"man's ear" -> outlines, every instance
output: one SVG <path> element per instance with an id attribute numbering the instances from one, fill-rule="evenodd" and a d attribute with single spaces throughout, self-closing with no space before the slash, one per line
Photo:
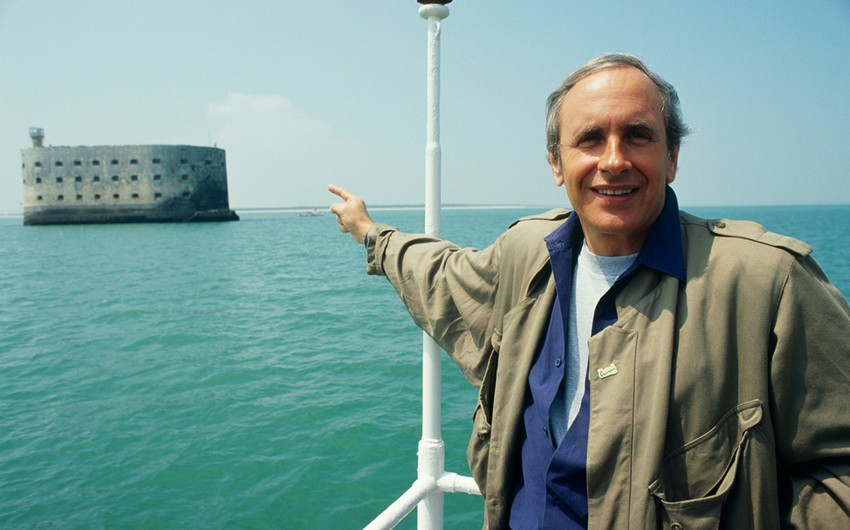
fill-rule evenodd
<path id="1" fill-rule="evenodd" d="M 560 163 L 556 161 L 553 153 L 549 151 L 549 163 L 552 170 L 555 184 L 559 187 L 563 185 L 565 181 L 563 175 L 561 171 Z"/>
<path id="2" fill-rule="evenodd" d="M 677 169 L 679 146 L 677 146 L 670 152 L 669 157 L 668 166 L 667 170 L 666 181 L 668 184 L 673 182 L 675 178 Z"/>

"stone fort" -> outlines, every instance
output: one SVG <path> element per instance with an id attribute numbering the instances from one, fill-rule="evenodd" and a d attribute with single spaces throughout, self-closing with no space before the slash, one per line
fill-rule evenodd
<path id="1" fill-rule="evenodd" d="M 229 206 L 225 153 L 224 149 L 181 145 L 75 146 L 43 146 L 44 131 L 40 128 L 30 128 L 32 147 L 22 151 L 24 225 L 141 222 L 234 221 L 240 218 Z"/>

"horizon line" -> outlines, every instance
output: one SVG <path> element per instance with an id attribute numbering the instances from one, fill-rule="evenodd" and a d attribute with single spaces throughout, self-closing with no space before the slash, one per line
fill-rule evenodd
<path id="1" fill-rule="evenodd" d="M 461 203 L 447 203 L 440 206 L 442 210 L 508 209 L 553 209 L 557 208 L 570 209 L 567 205 L 526 204 L 493 203 L 489 204 Z M 699 205 L 692 204 L 680 205 L 680 209 L 695 208 L 740 208 L 805 207 L 831 207 L 850 206 L 850 203 L 779 203 L 775 204 L 733 204 Z M 278 206 L 256 207 L 231 207 L 235 212 L 256 213 L 294 213 L 314 211 L 325 213 L 330 213 L 328 204 L 318 206 Z M 413 211 L 426 209 L 424 204 L 380 204 L 368 206 L 369 211 Z M 17 218 L 23 216 L 23 211 L 18 212 L 0 212 L 0 218 Z"/>

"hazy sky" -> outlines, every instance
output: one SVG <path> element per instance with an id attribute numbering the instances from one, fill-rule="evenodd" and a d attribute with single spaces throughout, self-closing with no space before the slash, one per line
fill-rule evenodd
<path id="1" fill-rule="evenodd" d="M 30 146 L 28 127 L 45 127 L 47 145 L 155 144 L 217 145 L 227 150 L 231 207 L 326 206 L 334 199 L 324 190 L 330 181 L 358 192 L 371 204 L 420 204 L 424 201 L 425 61 L 427 23 L 419 17 L 415 0 L 243 0 L 239 2 L 163 0 L 82 1 L 78 0 L 0 0 L 0 213 L 21 212 L 21 149 Z M 443 25 L 442 52 L 443 203 L 566 205 L 565 191 L 555 187 L 544 154 L 544 100 L 571 70 L 600 53 L 625 51 L 637 54 L 678 88 L 686 121 L 696 130 L 683 145 L 675 188 L 683 205 L 850 203 L 850 2 L 846 0 L 653 1 L 455 0 Z"/>

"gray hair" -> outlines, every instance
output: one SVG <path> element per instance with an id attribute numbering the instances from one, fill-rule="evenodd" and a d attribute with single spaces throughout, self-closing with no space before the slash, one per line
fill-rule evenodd
<path id="1" fill-rule="evenodd" d="M 615 68 L 632 67 L 639 69 L 658 87 L 662 100 L 662 112 L 664 116 L 668 152 L 671 152 L 681 144 L 681 139 L 690 132 L 690 128 L 684 123 L 681 112 L 677 93 L 673 86 L 648 68 L 645 63 L 635 56 L 630 54 L 606 54 L 590 61 L 573 72 L 547 99 L 546 131 L 547 137 L 547 149 L 557 163 L 561 163 L 559 151 L 560 137 L 559 117 L 561 105 L 565 96 L 578 82 L 591 75 L 607 69 Z"/>

